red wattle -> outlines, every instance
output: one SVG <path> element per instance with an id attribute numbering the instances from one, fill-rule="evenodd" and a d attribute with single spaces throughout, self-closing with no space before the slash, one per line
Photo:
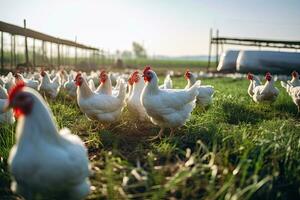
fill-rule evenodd
<path id="1" fill-rule="evenodd" d="M 23 111 L 19 108 L 15 108 L 13 109 L 14 113 L 14 115 L 17 119 L 18 118 L 23 115 L 24 115 Z"/>

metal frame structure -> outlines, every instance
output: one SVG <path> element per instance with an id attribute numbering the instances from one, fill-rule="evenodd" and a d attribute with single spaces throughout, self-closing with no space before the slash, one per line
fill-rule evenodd
<path id="1" fill-rule="evenodd" d="M 52 64 L 52 44 L 57 44 L 57 54 L 58 66 L 60 66 L 63 57 L 62 52 L 64 47 L 75 47 L 75 64 L 77 64 L 77 49 L 81 49 L 92 52 L 94 56 L 99 54 L 99 49 L 97 48 L 91 47 L 83 44 L 77 43 L 77 39 L 74 41 L 58 38 L 30 29 L 26 28 L 26 20 L 24 20 L 24 27 L 18 26 L 1 21 L 0 20 L 1 44 L 1 62 L 0 62 L 2 71 L 4 68 L 4 50 L 3 33 L 9 33 L 11 36 L 11 54 L 12 58 L 11 62 L 11 66 L 13 65 L 13 61 L 14 59 L 14 65 L 16 65 L 15 58 L 15 36 L 25 36 L 25 56 L 26 62 L 24 66 L 29 67 L 30 63 L 28 53 L 28 49 L 27 38 L 33 38 L 33 66 L 36 67 L 35 56 L 35 40 L 39 40 L 42 41 L 42 45 L 43 57 L 45 53 L 44 43 L 49 42 L 51 46 L 50 58 Z"/>
<path id="2" fill-rule="evenodd" d="M 208 62 L 207 71 L 209 68 L 211 63 L 212 45 L 216 45 L 216 66 L 218 66 L 219 60 L 219 45 L 223 50 L 223 45 L 230 45 L 249 46 L 253 46 L 261 48 L 262 47 L 272 48 L 285 49 L 292 49 L 299 50 L 300 48 L 300 41 L 295 41 L 277 40 L 259 39 L 243 38 L 223 37 L 219 37 L 219 32 L 218 28 L 216 31 L 216 35 L 214 38 L 213 35 L 213 31 L 214 30 L 210 29 L 209 50 Z"/>

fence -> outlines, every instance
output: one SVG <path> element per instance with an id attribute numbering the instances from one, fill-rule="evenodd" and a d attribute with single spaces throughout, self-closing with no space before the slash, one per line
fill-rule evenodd
<path id="1" fill-rule="evenodd" d="M 0 21 L 1 41 L 0 39 L 1 51 L 1 70 L 13 70 L 20 67 L 24 67 L 28 69 L 39 67 L 48 67 L 50 68 L 63 66 L 88 67 L 94 67 L 97 65 L 103 65 L 114 62 L 114 58 L 103 51 L 96 48 L 81 44 L 76 41 L 72 41 L 58 38 L 30 29 L 26 28 L 26 22 L 24 19 L 24 27 L 21 27 Z"/>

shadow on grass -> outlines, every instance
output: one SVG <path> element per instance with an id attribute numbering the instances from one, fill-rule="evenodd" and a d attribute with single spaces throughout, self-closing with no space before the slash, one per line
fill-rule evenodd
<path id="1" fill-rule="evenodd" d="M 260 122 L 262 120 L 266 118 L 266 116 L 261 113 L 249 109 L 244 106 L 229 102 L 226 102 L 222 104 L 225 115 L 225 119 L 227 122 L 227 123 L 236 125 L 242 123 L 256 124 Z"/>
<path id="2" fill-rule="evenodd" d="M 277 104 L 273 107 L 277 110 L 276 111 L 282 112 L 281 113 L 283 112 L 287 114 L 289 114 L 295 116 L 297 115 L 297 109 L 296 105 L 291 102 L 286 103 L 286 102 L 284 103 Z"/>

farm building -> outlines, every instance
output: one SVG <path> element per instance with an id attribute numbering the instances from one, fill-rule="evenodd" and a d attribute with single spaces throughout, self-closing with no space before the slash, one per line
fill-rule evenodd
<path id="1" fill-rule="evenodd" d="M 300 53 L 292 52 L 265 51 L 256 51 L 252 50 L 236 51 L 230 50 L 223 53 L 220 59 L 217 70 L 221 72 L 238 72 L 245 73 L 249 72 L 258 73 L 263 73 L 270 72 L 280 74 L 285 74 L 289 73 L 294 70 L 300 71 Z"/>
<path id="2" fill-rule="evenodd" d="M 283 74 L 287 74 L 294 70 L 300 71 L 300 53 L 296 52 L 300 49 L 300 41 L 273 40 L 263 39 L 242 38 L 224 37 L 220 37 L 218 29 L 216 32 L 216 36 L 213 38 L 213 32 L 211 28 L 210 33 L 209 53 L 208 60 L 208 69 L 211 62 L 211 58 L 212 50 L 214 49 L 212 45 L 214 45 L 215 49 L 215 54 L 217 69 L 220 72 L 226 73 L 229 72 L 239 72 L 244 73 L 248 72 L 259 73 L 264 73 L 268 71 L 272 73 Z M 223 51 L 224 45 L 245 46 L 251 47 L 252 48 L 257 46 L 258 50 L 248 50 L 250 49 L 242 50 L 231 50 Z M 219 61 L 220 49 L 222 54 Z M 270 50 L 263 50 L 260 48 L 268 49 Z M 282 51 L 283 49 L 287 49 L 287 51 Z M 297 51 L 293 53 L 291 50 Z M 280 51 L 275 51 L 274 49 L 278 50 Z"/>
<path id="3" fill-rule="evenodd" d="M 223 72 L 235 72 L 236 70 L 236 63 L 239 53 L 239 51 L 233 50 L 228 50 L 221 54 L 220 61 L 218 65 L 217 70 Z"/>
<path id="4" fill-rule="evenodd" d="M 236 71 L 245 73 L 249 72 L 262 73 L 270 72 L 280 74 L 284 74 L 289 73 L 294 70 L 300 71 L 300 53 L 292 52 L 265 51 L 252 51 L 246 50 L 248 51 L 240 51 L 236 63 Z"/>

